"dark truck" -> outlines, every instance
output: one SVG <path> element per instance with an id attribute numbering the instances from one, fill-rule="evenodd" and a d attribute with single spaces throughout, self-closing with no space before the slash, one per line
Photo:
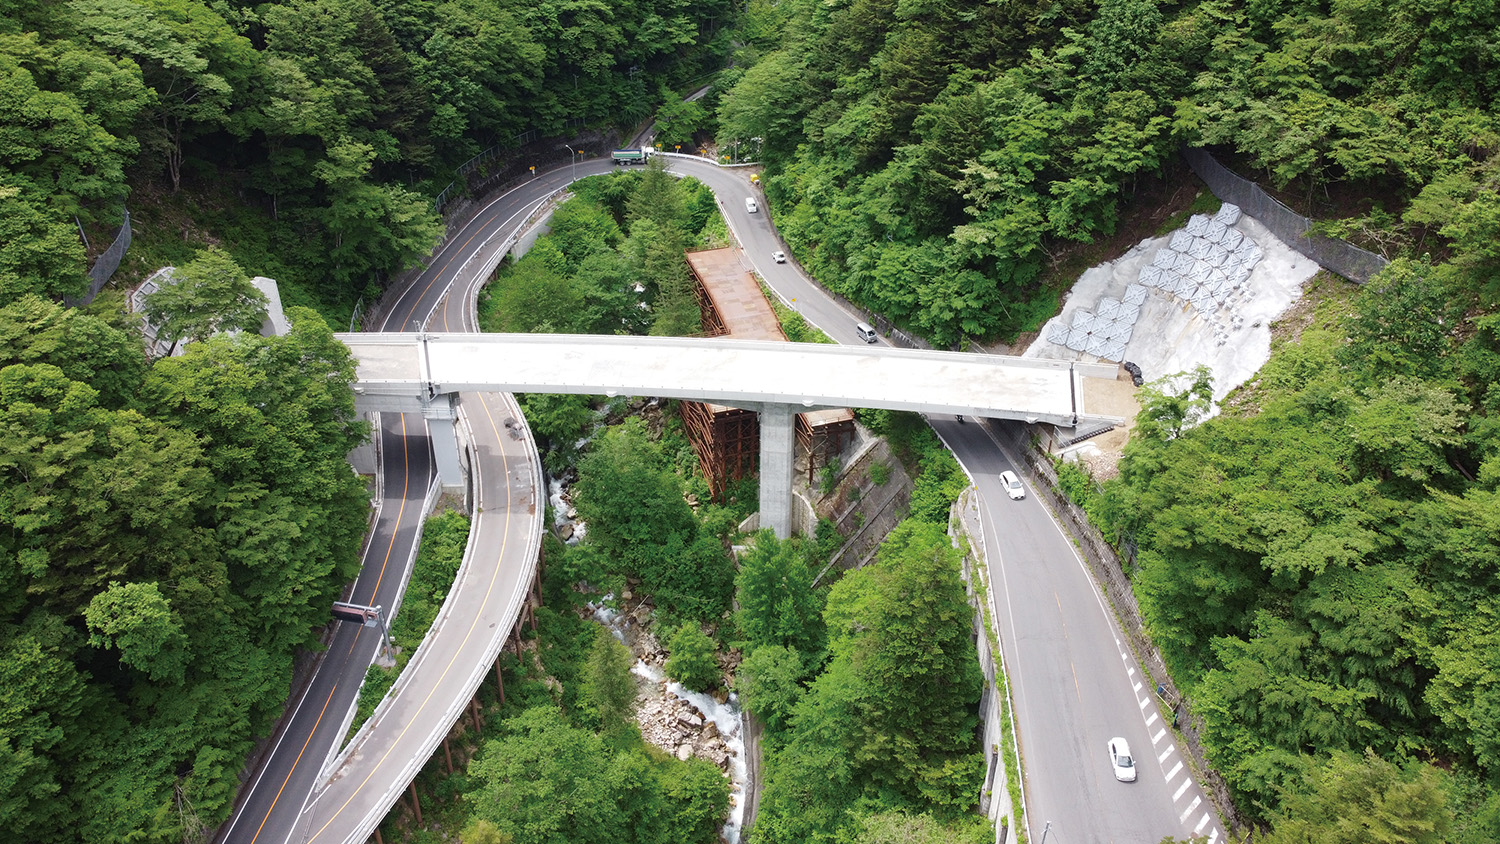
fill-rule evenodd
<path id="1" fill-rule="evenodd" d="M 640 165 L 645 163 L 647 158 L 647 151 L 644 149 L 617 149 L 612 151 L 612 163 L 615 165 Z"/>

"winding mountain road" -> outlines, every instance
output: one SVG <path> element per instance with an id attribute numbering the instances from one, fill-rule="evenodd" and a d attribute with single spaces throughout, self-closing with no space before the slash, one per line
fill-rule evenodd
<path id="1" fill-rule="evenodd" d="M 1128 651 L 1114 615 L 1062 528 L 1037 495 L 1013 502 L 999 485 L 999 472 L 1017 468 L 984 424 L 959 424 L 953 417 L 928 418 L 978 488 L 994 612 L 1008 669 L 1025 771 L 1026 822 L 1033 841 L 1062 844 L 1154 844 L 1166 836 L 1224 838 L 1215 808 L 1195 781 L 1163 720 L 1140 666 Z M 786 249 L 776 232 L 763 196 L 743 169 L 720 168 L 705 160 L 671 156 L 672 168 L 704 181 L 720 198 L 720 206 L 743 247 L 743 262 L 808 320 L 839 343 L 862 344 L 853 329 L 860 317 L 847 311 L 791 263 L 775 263 L 772 252 Z M 1126 738 L 1137 759 L 1137 782 L 1115 782 L 1105 746 L 1115 735 Z M 756 195 L 760 211 L 748 214 L 741 198 Z"/>
<path id="2" fill-rule="evenodd" d="M 933 418 L 932 422 L 976 484 L 984 503 L 985 552 L 1025 760 L 1028 827 L 1051 844 L 1149 844 L 1169 835 L 1222 837 L 1212 806 L 1189 778 L 1156 712 L 1139 667 L 1125 650 L 1114 617 L 1052 516 L 1035 497 L 1011 502 L 998 485 L 998 473 L 1012 465 L 986 427 Z M 420 657 L 432 670 L 407 669 L 399 706 L 390 706 L 344 761 L 363 768 L 334 768 L 332 782 L 313 794 L 344 730 L 343 721 L 379 640 L 377 632 L 345 624 L 333 644 L 220 840 L 232 842 L 362 841 L 433 750 L 409 739 L 412 724 L 447 717 L 467 701 L 477 683 L 456 653 Z M 440 249 L 427 270 L 391 306 L 386 330 L 430 328 L 443 331 L 475 330 L 470 302 L 515 228 L 571 179 L 609 171 L 609 161 L 595 159 L 540 175 L 490 202 Z M 379 520 L 365 553 L 365 567 L 349 600 L 390 606 L 406 575 L 387 570 L 411 558 L 431 475 L 430 447 L 421 418 L 387 414 L 381 429 L 383 494 Z M 858 343 L 852 315 L 791 264 L 774 263 L 771 252 L 783 249 L 763 200 L 754 214 L 745 211 L 744 196 L 761 196 L 745 170 L 721 168 L 706 160 L 670 155 L 671 169 L 697 177 L 714 190 L 731 229 L 743 245 L 742 260 L 810 322 L 841 343 Z M 537 531 L 521 514 L 540 519 L 534 459 L 521 460 L 530 443 L 517 441 L 503 420 L 521 416 L 506 396 L 467 395 L 461 400 L 482 481 L 476 533 L 497 510 Z M 492 531 L 485 551 L 472 544 L 464 567 L 488 598 L 504 593 L 499 614 L 466 619 L 454 611 L 445 623 L 470 641 L 487 630 L 508 630 L 529 582 L 523 548 L 514 525 Z M 1104 743 L 1115 734 L 1127 737 L 1139 760 L 1140 777 L 1130 784 L 1113 781 Z M 449 598 L 472 590 L 467 580 Z"/>

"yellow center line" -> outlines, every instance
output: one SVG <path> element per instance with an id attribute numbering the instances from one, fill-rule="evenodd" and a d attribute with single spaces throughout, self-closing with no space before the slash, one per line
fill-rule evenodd
<path id="1" fill-rule="evenodd" d="M 269 818 L 271 811 L 275 806 L 307 748 L 323 716 L 337 689 L 336 684 L 329 694 L 312 729 L 309 733 L 292 766 L 278 791 L 276 796 L 252 839 L 250 844 L 254 844 Z"/>
<path id="2" fill-rule="evenodd" d="M 378 597 L 378 592 L 392 552 L 403 514 L 409 490 L 410 471 L 405 414 L 400 414 L 402 438 L 402 453 L 404 465 L 403 489 L 395 525 L 392 529 L 391 540 L 386 551 L 376 583 L 369 599 L 371 603 Z"/>
<path id="3" fill-rule="evenodd" d="M 406 492 L 409 487 L 410 467 L 407 451 L 405 423 L 403 414 L 402 418 L 402 445 L 404 472 L 403 490 L 401 502 L 388 546 L 375 589 L 377 596 L 380 582 L 393 549 L 406 501 Z M 331 701 L 334 692 L 338 687 L 336 683 L 324 704 L 319 716 L 297 756 L 275 798 L 267 809 L 266 813 L 251 842 L 253 844 L 274 810 L 287 783 L 294 773 L 301 758 L 321 721 L 324 712 Z M 347 653 L 353 653 L 363 628 L 357 628 L 354 638 Z"/>
<path id="4" fill-rule="evenodd" d="M 1075 694 L 1080 704 L 1082 703 L 1081 688 L 1076 670 L 1076 666 L 1070 658 L 1069 662 L 1075 685 Z M 1054 590 L 1054 598 L 1059 610 L 1060 623 L 1062 624 L 1065 641 L 1067 638 L 1066 624 L 1059 597 Z"/>
<path id="5" fill-rule="evenodd" d="M 417 303 L 421 300 L 458 256 L 464 254 L 464 250 L 473 239 L 478 236 L 483 229 L 482 225 L 480 230 L 475 232 L 458 247 L 449 258 L 445 259 L 418 296 Z M 415 302 L 408 311 L 408 318 L 414 317 Z M 486 222 L 486 225 L 494 220 L 496 216 L 492 215 Z M 404 320 L 401 324 L 406 324 Z"/>
<path id="6" fill-rule="evenodd" d="M 333 814 L 331 818 L 309 838 L 309 842 L 316 841 L 339 817 L 391 755 L 411 726 L 423 721 L 422 716 L 439 688 L 457 662 L 457 658 L 467 644 L 479 623 L 480 615 L 477 611 L 472 617 L 470 625 L 461 643 L 424 699 L 386 751 L 371 768 L 370 772 L 349 797 Z M 506 514 L 499 556 L 485 593 L 483 604 L 488 603 L 501 570 L 498 562 L 503 560 L 510 535 L 509 531 L 514 493 L 512 484 L 506 482 Z M 480 401 L 497 441 L 501 441 L 498 428 L 485 396 L 479 395 Z M 509 477 L 510 458 L 501 450 L 501 459 L 505 478 Z"/>

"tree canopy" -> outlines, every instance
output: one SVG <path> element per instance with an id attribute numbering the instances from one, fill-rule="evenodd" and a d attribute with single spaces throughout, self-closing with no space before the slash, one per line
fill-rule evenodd
<path id="1" fill-rule="evenodd" d="M 190 345 L 185 354 L 145 368 L 141 342 L 86 314 L 28 298 L 0 308 L 0 519 L 1 645 L 12 680 L 4 684 L 0 735 L 13 751 L 0 762 L 0 825 L 37 841 L 113 837 L 125 828 L 161 840 L 225 816 L 245 753 L 283 711 L 295 648 L 308 645 L 355 568 L 367 503 L 364 486 L 349 470 L 344 456 L 368 434 L 353 413 L 353 360 L 313 311 L 292 308 L 289 336 L 218 335 Z M 195 809 L 191 817 L 179 810 L 181 794 Z"/>

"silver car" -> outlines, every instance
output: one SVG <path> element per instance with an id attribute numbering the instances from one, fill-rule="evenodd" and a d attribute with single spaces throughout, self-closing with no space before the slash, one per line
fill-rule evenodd
<path id="1" fill-rule="evenodd" d="M 1135 764 L 1126 740 L 1121 737 L 1116 737 L 1109 740 L 1108 745 L 1109 756 L 1114 776 L 1119 782 L 1134 782 L 1136 778 Z"/>

